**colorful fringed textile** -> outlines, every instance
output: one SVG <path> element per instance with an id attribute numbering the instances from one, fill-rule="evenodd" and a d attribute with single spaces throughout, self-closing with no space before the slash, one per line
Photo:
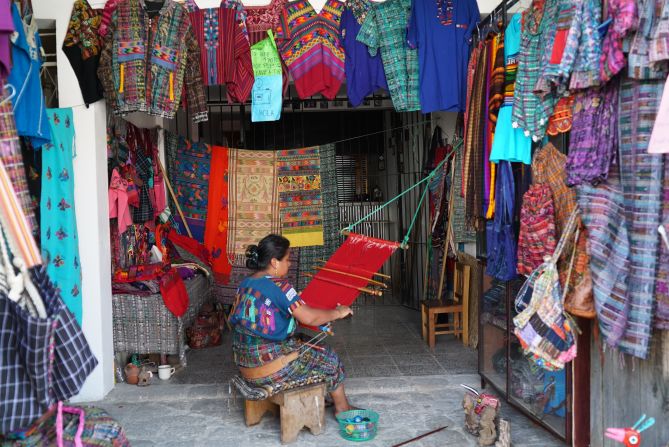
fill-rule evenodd
<path id="1" fill-rule="evenodd" d="M 279 202 L 276 184 L 276 151 L 269 151 L 229 149 L 229 225 L 227 250 L 231 261 L 238 265 L 243 265 L 245 261 L 245 252 L 248 245 L 256 244 L 266 235 L 279 232 L 278 206 Z"/>
<path id="2" fill-rule="evenodd" d="M 621 85 L 619 107 L 619 128 L 621 180 L 630 241 L 630 266 L 628 286 L 630 311 L 628 329 L 620 343 L 619 347 L 622 352 L 641 358 L 646 358 L 648 352 L 653 314 L 657 262 L 660 241 L 657 229 L 660 223 L 663 165 L 664 157 L 647 153 L 648 144 L 662 94 L 664 81 L 639 81 L 624 79 Z"/>
<path id="3" fill-rule="evenodd" d="M 334 309 L 338 304 L 351 305 L 360 293 L 359 288 L 367 286 L 368 280 L 363 278 L 371 279 L 374 273 L 378 271 L 399 245 L 399 243 L 391 242 L 362 235 L 351 233 L 346 240 L 326 262 L 325 267 L 329 269 L 364 277 L 360 278 L 323 270 L 317 273 L 302 292 L 301 296 L 304 302 L 315 308 Z"/>
<path id="4" fill-rule="evenodd" d="M 176 147 L 176 156 L 174 162 L 174 168 L 172 172 L 174 190 L 182 210 L 195 239 L 201 243 L 204 239 L 204 230 L 208 204 L 208 193 L 210 174 L 211 146 L 201 142 L 193 142 L 179 135 Z"/>
<path id="5" fill-rule="evenodd" d="M 600 330 L 605 341 L 609 346 L 616 347 L 625 331 L 629 312 L 627 281 L 629 269 L 629 241 L 623 203 L 623 195 L 618 185 L 608 182 L 595 187 L 587 183 L 577 187 L 578 201 L 582 221 L 587 230 L 594 299 Z"/>
<path id="6" fill-rule="evenodd" d="M 212 146 L 211 151 L 212 155 L 208 196 L 208 207 L 204 239 L 204 243 L 211 255 L 212 261 L 212 268 L 217 282 L 228 283 L 231 270 L 231 266 L 227 256 L 228 218 L 228 182 L 229 174 L 228 170 L 229 154 L 228 148 L 216 146 Z"/>
<path id="7" fill-rule="evenodd" d="M 281 229 L 282 235 L 290 240 L 291 247 L 300 247 L 318 245 L 323 245 L 323 230 L 322 219 L 323 211 L 321 191 L 321 174 L 319 148 L 315 147 L 278 151 L 276 167 L 277 172 Z"/>
<path id="8" fill-rule="evenodd" d="M 339 212 L 336 172 L 336 151 L 334 145 L 319 146 L 321 173 L 321 193 L 323 208 L 323 214 L 322 218 L 324 242 L 322 246 L 302 247 L 299 251 L 299 272 L 313 272 L 314 267 L 319 264 L 318 259 L 327 259 L 334 253 L 342 240 L 340 233 Z M 310 277 L 300 274 L 297 282 L 298 290 L 304 289 L 309 281 Z"/>

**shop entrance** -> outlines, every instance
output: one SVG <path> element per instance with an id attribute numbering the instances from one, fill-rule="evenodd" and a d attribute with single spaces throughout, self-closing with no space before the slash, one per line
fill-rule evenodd
<path id="1" fill-rule="evenodd" d="M 357 109 L 351 109 L 346 100 L 300 100 L 291 88 L 279 121 L 260 123 L 251 122 L 250 107 L 226 104 L 224 88 L 209 87 L 208 96 L 209 121 L 193 127 L 184 113 L 174 122 L 177 133 L 209 144 L 248 149 L 267 150 L 287 149 L 332 144 L 336 146 L 339 213 L 339 225 L 343 228 L 363 217 L 420 180 L 424 174 L 424 162 L 429 146 L 429 118 L 419 113 L 395 113 L 387 97 L 372 97 Z M 428 233 L 427 204 L 424 205 L 411 233 L 409 249 L 397 251 L 380 271 L 391 276 L 389 291 L 380 298 L 362 294 L 355 303 L 360 306 L 403 305 L 418 310 L 425 279 L 423 275 Z M 355 230 L 366 235 L 393 241 L 402 241 L 419 202 L 422 190 L 418 188 L 364 220 Z M 313 272 L 298 271 L 298 275 Z"/>

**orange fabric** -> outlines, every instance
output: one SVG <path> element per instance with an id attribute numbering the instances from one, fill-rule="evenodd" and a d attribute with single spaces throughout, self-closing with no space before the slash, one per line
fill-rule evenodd
<path id="1" fill-rule="evenodd" d="M 207 218 L 204 238 L 204 242 L 212 257 L 212 267 L 217 282 L 228 283 L 232 267 L 227 256 L 228 220 L 228 184 L 229 152 L 227 147 L 211 146 L 212 155 L 210 165 Z"/>

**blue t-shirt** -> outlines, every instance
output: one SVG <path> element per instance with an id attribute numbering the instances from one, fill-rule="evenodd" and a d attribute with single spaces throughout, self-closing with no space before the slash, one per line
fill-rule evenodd
<path id="1" fill-rule="evenodd" d="M 356 39 L 367 13 L 371 6 L 370 0 L 348 0 L 341 18 L 340 27 L 341 40 L 345 53 L 345 67 L 347 92 L 350 103 L 355 107 L 359 106 L 363 101 L 365 97 L 380 89 L 388 90 L 383 64 L 380 53 L 370 56 L 367 46 Z"/>
<path id="2" fill-rule="evenodd" d="M 295 331 L 296 323 L 292 315 L 294 310 L 304 304 L 294 288 L 285 280 L 267 276 L 257 278 L 249 277 L 243 280 L 240 284 L 237 291 L 237 304 L 231 319 L 231 324 L 236 325 L 238 324 L 260 337 L 272 340 L 284 340 Z"/>
<path id="3" fill-rule="evenodd" d="M 408 45 L 412 48 L 418 48 L 419 62 L 421 110 L 424 114 L 437 111 L 464 111 L 466 103 L 467 72 L 470 50 L 469 39 L 480 18 L 476 0 L 414 0 L 407 35 Z"/>

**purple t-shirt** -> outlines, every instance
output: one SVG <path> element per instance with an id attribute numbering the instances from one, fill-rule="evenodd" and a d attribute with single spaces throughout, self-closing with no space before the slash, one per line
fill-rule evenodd
<path id="1" fill-rule="evenodd" d="M 367 96 L 379 89 L 387 89 L 387 83 L 381 57 L 379 53 L 372 57 L 369 53 L 367 46 L 357 41 L 356 38 L 367 12 L 372 4 L 367 0 L 348 0 L 342 16 L 340 26 L 341 40 L 345 55 L 345 67 L 347 92 L 350 103 L 355 107 L 359 106 Z"/>

